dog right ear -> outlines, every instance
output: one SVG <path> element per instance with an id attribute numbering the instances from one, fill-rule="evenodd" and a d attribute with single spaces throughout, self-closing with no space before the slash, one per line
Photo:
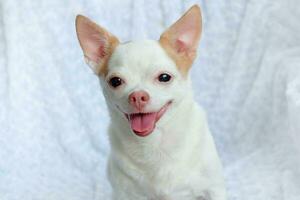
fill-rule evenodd
<path id="1" fill-rule="evenodd" d="M 76 16 L 76 29 L 77 35 L 80 45 L 82 49 L 87 63 L 97 75 L 106 75 L 108 68 L 107 70 L 108 61 L 115 48 L 119 44 L 119 40 L 113 35 L 86 17 L 81 15 Z"/>

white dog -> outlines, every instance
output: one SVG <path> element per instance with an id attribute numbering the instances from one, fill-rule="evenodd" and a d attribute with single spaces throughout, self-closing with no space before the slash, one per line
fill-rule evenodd
<path id="1" fill-rule="evenodd" d="M 191 8 L 175 23 L 163 33 L 158 41 L 151 40 L 122 43 L 113 35 L 84 16 L 76 16 L 76 27 L 78 38 L 86 60 L 88 64 L 99 77 L 105 98 L 108 106 L 111 119 L 109 134 L 111 149 L 108 165 L 108 176 L 112 186 L 114 200 L 191 200 L 201 199 L 218 200 L 226 200 L 226 195 L 221 164 L 211 135 L 207 123 L 205 113 L 194 101 L 189 72 L 195 58 L 202 29 L 202 22 L 200 8 L 196 5 Z"/>

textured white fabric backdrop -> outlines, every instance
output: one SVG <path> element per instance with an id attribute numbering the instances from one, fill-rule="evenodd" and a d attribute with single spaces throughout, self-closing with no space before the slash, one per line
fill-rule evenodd
<path id="1" fill-rule="evenodd" d="M 196 2 L 202 6 L 204 22 L 204 32 L 200 46 L 199 57 L 191 72 L 197 100 L 208 111 L 209 123 L 223 161 L 230 200 L 300 200 L 300 16 L 300 3 L 296 0 L 217 0 L 203 1 L 175 0 L 146 0 L 142 1 L 126 0 L 76 0 L 21 0 L 1 0 L 0 5 L 0 200 L 106 200 L 110 191 L 105 175 L 105 165 L 109 147 L 106 132 L 108 117 L 104 101 L 96 78 L 84 63 L 75 33 L 74 21 L 76 14 L 80 13 L 90 17 L 111 31 L 123 41 L 148 37 L 156 40 L 162 31 L 176 19 L 191 5 Z"/>

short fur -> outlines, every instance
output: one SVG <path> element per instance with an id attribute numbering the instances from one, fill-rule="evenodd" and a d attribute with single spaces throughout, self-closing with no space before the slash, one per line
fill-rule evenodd
<path id="1" fill-rule="evenodd" d="M 88 63 L 99 76 L 100 83 L 107 103 L 111 119 L 109 130 L 109 136 L 111 148 L 108 164 L 108 176 L 113 189 L 113 200 L 198 200 L 202 199 L 211 200 L 226 200 L 226 195 L 221 164 L 211 135 L 208 126 L 205 113 L 194 101 L 190 78 L 188 72 L 196 55 L 196 51 L 201 32 L 201 14 L 198 6 L 193 6 L 184 16 L 162 34 L 160 41 L 148 40 L 117 44 L 110 41 L 118 41 L 116 37 L 99 27 L 83 16 L 79 16 L 76 21 L 78 37 Z M 129 95 L 136 91 L 142 91 L 149 93 L 150 100 L 142 112 L 156 112 L 169 102 L 171 103 L 164 115 L 157 122 L 153 131 L 144 138 L 134 134 L 124 113 L 133 113 L 133 107 L 128 101 Z M 162 83 L 157 80 L 157 77 L 162 71 L 172 75 L 172 80 L 167 83 Z M 116 88 L 112 88 L 109 84 L 109 79 L 114 76 L 122 78 L 123 84 Z M 85 24 L 93 24 L 88 31 Z M 101 55 L 107 60 L 103 61 Z"/>

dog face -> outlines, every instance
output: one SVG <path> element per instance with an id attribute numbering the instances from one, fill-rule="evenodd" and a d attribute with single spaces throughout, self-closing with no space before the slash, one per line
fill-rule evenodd
<path id="1" fill-rule="evenodd" d="M 128 122 L 133 132 L 139 136 L 146 136 L 153 132 L 156 127 L 156 123 L 160 120 L 169 118 L 165 113 L 169 113 L 176 108 L 176 105 L 185 98 L 186 94 L 191 90 L 188 76 L 188 72 L 196 55 L 196 52 L 201 32 L 201 16 L 199 6 L 193 6 L 174 24 L 162 34 L 159 41 L 154 41 L 150 40 L 124 43 L 120 43 L 118 39 L 103 28 L 97 25 L 85 17 L 79 15 L 76 20 L 76 28 L 79 41 L 84 53 L 87 62 L 99 77 L 105 98 L 109 107 L 114 113 L 118 113 L 122 118 Z"/>

